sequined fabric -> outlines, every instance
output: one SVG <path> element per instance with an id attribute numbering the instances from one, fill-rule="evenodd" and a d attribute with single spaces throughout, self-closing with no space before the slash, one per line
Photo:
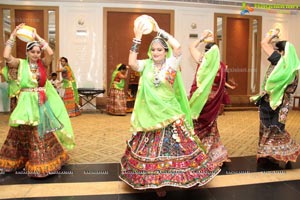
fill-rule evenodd
<path id="1" fill-rule="evenodd" d="M 23 171 L 15 173 L 19 173 L 26 174 L 31 177 L 44 177 L 59 170 L 66 162 L 69 158 L 56 138 L 53 133 L 49 133 L 45 135 L 45 137 L 41 139 L 38 134 L 37 127 L 28 126 L 24 125 L 26 126 L 12 127 L 10 129 L 8 135 L 1 149 L 0 154 L 0 169 L 1 169 L 7 172 L 11 172 L 23 169 Z"/>
<path id="2" fill-rule="evenodd" d="M 126 115 L 126 99 L 124 90 L 117 89 L 113 88 L 110 88 L 109 96 L 109 100 L 107 104 L 107 110 L 106 108 L 107 113 L 114 115 Z"/>
<path id="3" fill-rule="evenodd" d="M 68 87 L 70 88 L 65 88 L 65 92 L 64 94 L 63 101 L 67 110 L 69 117 L 73 117 L 77 116 L 81 114 L 81 112 L 78 106 L 75 101 L 74 92 L 72 87 Z"/>
<path id="4" fill-rule="evenodd" d="M 139 189 L 159 188 L 165 186 L 170 186 L 186 188 L 191 187 L 196 185 L 200 186 L 205 184 L 218 174 L 220 170 L 218 166 L 211 162 L 209 162 L 207 156 L 191 137 L 190 133 L 185 127 L 183 120 L 178 120 L 164 128 L 146 132 L 139 132 L 130 139 L 125 154 L 122 158 L 121 163 L 122 168 L 120 178 L 134 188 Z"/>
<path id="5" fill-rule="evenodd" d="M 284 93 L 281 105 L 274 110 L 270 106 L 270 102 L 269 95 L 265 94 L 261 99 L 259 103 L 260 126 L 259 133 L 259 141 L 258 146 L 257 159 L 262 158 L 272 158 L 276 160 L 286 162 L 291 161 L 296 162 L 297 158 L 300 153 L 300 145 L 295 142 L 285 128 L 285 125 L 290 107 L 291 94 L 295 93 L 298 83 L 299 75 L 297 72 L 295 78 L 291 84 L 287 86 Z M 266 77 L 269 77 L 270 73 L 274 70 L 274 67 L 270 66 L 266 73 Z"/>
<path id="6" fill-rule="evenodd" d="M 194 124 L 195 132 L 200 139 L 202 143 L 206 149 L 207 154 L 211 161 L 220 166 L 222 166 L 224 161 L 225 162 L 230 162 L 230 160 L 228 157 L 228 152 L 226 148 L 223 144 L 221 140 L 221 139 L 217 125 L 217 120 L 214 120 L 210 125 L 206 126 L 198 120 L 194 120 Z"/>

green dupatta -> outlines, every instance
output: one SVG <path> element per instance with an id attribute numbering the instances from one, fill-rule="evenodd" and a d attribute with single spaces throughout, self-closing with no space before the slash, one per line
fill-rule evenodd
<path id="1" fill-rule="evenodd" d="M 197 72 L 196 71 L 197 88 L 190 99 L 189 104 L 190 102 L 191 113 L 192 119 L 198 119 L 199 116 L 203 108 L 206 103 L 210 93 L 216 75 L 219 69 L 220 65 L 220 56 L 219 49 L 217 45 L 213 45 L 204 55 L 204 57 L 200 66 Z"/>
<path id="2" fill-rule="evenodd" d="M 185 118 L 189 129 L 193 132 L 193 125 L 189 106 L 187 97 L 181 75 L 181 73 L 178 69 L 173 85 L 173 87 L 169 82 L 165 80 L 157 87 L 154 86 L 153 81 L 153 62 L 151 58 L 151 44 L 148 51 L 149 60 L 147 59 L 139 80 L 139 85 L 138 89 L 135 103 L 134 108 L 131 119 L 131 131 L 135 132 L 140 131 L 149 131 L 154 130 L 165 127 L 176 120 L 181 118 Z M 172 54 L 170 46 L 167 55 L 168 59 Z"/>
<path id="3" fill-rule="evenodd" d="M 114 84 L 114 88 L 121 90 L 124 89 L 125 85 L 125 80 L 123 79 L 120 80 L 120 82 L 114 82 L 115 78 L 120 71 L 119 72 L 119 68 L 123 65 L 122 64 L 118 64 L 116 69 L 114 70 L 112 74 L 112 78 L 110 83 L 110 87 L 111 89 Z"/>
<path id="4" fill-rule="evenodd" d="M 16 119 L 22 119 L 23 115 L 19 110 L 24 110 L 21 106 L 28 106 L 26 108 L 36 109 L 29 112 L 34 114 L 33 120 L 34 119 L 38 120 L 31 123 L 32 126 L 38 126 L 40 122 L 41 118 L 39 116 L 39 111 L 43 112 L 41 109 L 49 105 L 51 109 L 55 116 L 58 120 L 63 126 L 60 130 L 55 130 L 55 133 L 58 138 L 60 142 L 66 149 L 70 150 L 74 148 L 75 144 L 74 135 L 72 125 L 67 111 L 65 107 L 64 103 L 53 86 L 49 80 L 46 80 L 45 86 L 44 86 L 46 94 L 48 105 L 46 102 L 43 107 L 41 106 L 35 101 L 38 97 L 36 92 L 27 92 L 23 93 L 24 98 L 19 98 L 18 104 L 22 105 L 16 107 L 10 118 L 10 126 L 18 126 L 18 124 L 11 124 L 11 118 Z M 18 74 L 18 82 L 20 85 L 20 87 L 25 86 L 30 88 L 34 88 L 37 86 L 37 82 L 32 80 L 29 68 L 28 60 L 20 59 Z"/>
<path id="5" fill-rule="evenodd" d="M 75 142 L 73 130 L 69 115 L 65 107 L 64 103 L 61 99 L 56 90 L 53 86 L 49 80 L 47 80 L 45 85 L 47 98 L 51 108 L 57 119 L 63 124 L 63 128 L 59 130 L 56 130 L 55 133 L 57 136 L 59 140 L 64 147 L 69 150 L 73 149 L 75 146 Z"/>
<path id="6" fill-rule="evenodd" d="M 291 43 L 287 42 L 286 41 L 285 52 L 285 53 L 280 59 L 267 79 L 266 75 L 265 76 L 265 80 L 263 83 L 262 87 L 263 93 L 259 95 L 253 96 L 249 99 L 252 101 L 256 101 L 259 100 L 266 92 L 269 96 L 270 104 L 270 107 L 274 110 L 279 106 L 281 105 L 285 90 L 286 90 L 287 86 L 291 84 L 294 80 L 298 70 L 300 69 L 300 63 L 296 51 L 294 47 Z"/>
<path id="7" fill-rule="evenodd" d="M 70 66 L 67 66 L 69 65 L 63 67 L 67 70 L 68 78 L 63 78 L 62 82 L 63 84 L 63 88 L 73 87 L 72 88 L 74 93 L 74 97 L 76 104 L 79 104 L 79 96 L 77 86 L 76 80 L 73 72 Z M 71 77 L 71 80 L 68 79 Z M 70 84 L 71 82 L 71 86 Z"/>
<path id="8" fill-rule="evenodd" d="M 8 94 L 9 98 L 16 97 L 20 92 L 20 88 L 17 82 L 17 80 L 12 79 L 9 74 L 9 70 L 8 66 L 5 66 L 2 70 L 2 74 L 5 80 L 8 84 Z"/>

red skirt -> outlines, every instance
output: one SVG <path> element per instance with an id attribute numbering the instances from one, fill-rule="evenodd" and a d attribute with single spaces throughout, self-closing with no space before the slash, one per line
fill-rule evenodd
<path id="1" fill-rule="evenodd" d="M 290 135 L 286 130 L 282 131 L 276 127 L 275 126 L 271 128 L 265 127 L 261 122 L 260 127 L 260 133 L 258 149 L 257 155 L 257 159 L 262 158 L 272 158 L 278 161 L 288 162 L 289 161 L 296 162 L 298 157 L 300 154 L 300 145 L 296 143 L 296 141 L 292 139 Z"/>
<path id="2" fill-rule="evenodd" d="M 17 127 L 10 127 L 8 135 L 1 149 L 0 154 L 0 168 L 6 172 L 11 172 L 19 170 L 25 168 L 24 171 L 20 171 L 24 174 L 24 173 L 31 177 L 36 177 L 38 178 L 45 177 L 58 171 L 65 164 L 69 157 L 66 153 L 54 134 L 50 133 L 45 134 L 43 138 L 40 137 L 36 125 L 35 127 L 24 125 Z"/>
<path id="3" fill-rule="evenodd" d="M 217 125 L 217 120 L 215 120 L 210 124 L 206 126 L 203 126 L 206 124 L 201 123 L 201 120 L 193 120 L 194 124 L 195 132 L 205 147 L 208 155 L 211 161 L 220 166 L 222 166 L 224 161 L 225 162 L 230 162 L 230 160 L 228 157 L 228 152 L 226 148 L 221 141 L 221 140 Z"/>
<path id="4" fill-rule="evenodd" d="M 220 171 L 219 166 L 209 161 L 209 159 L 197 142 L 196 143 L 197 137 L 192 135 L 191 134 L 184 124 L 183 120 L 177 120 L 164 128 L 145 132 L 139 132 L 132 136 L 131 140 L 129 141 L 124 155 L 121 160 L 121 171 L 120 178 L 129 185 L 135 189 L 155 189 L 166 186 L 185 188 L 189 188 L 195 186 L 201 186 L 206 184 L 214 178 Z"/>
<path id="5" fill-rule="evenodd" d="M 107 113 L 114 115 L 126 115 L 126 99 L 124 90 L 119 90 L 111 87 L 109 95 L 109 100 L 107 104 Z"/>
<path id="6" fill-rule="evenodd" d="M 77 116 L 81 114 L 80 110 L 76 102 L 75 103 L 75 98 L 74 93 L 72 88 L 71 87 L 69 88 L 65 88 L 65 91 L 63 99 L 65 106 L 69 115 L 69 117 L 73 117 Z"/>
<path id="7" fill-rule="evenodd" d="M 223 98 L 223 99 L 222 103 L 226 105 L 232 104 L 231 103 L 231 102 L 229 94 L 226 88 L 224 91 Z"/>

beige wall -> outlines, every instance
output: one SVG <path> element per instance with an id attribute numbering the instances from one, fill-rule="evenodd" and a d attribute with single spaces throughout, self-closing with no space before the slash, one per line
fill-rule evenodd
<path id="1" fill-rule="evenodd" d="M 182 45 L 183 51 L 183 60 L 182 62 L 184 82 L 188 93 L 191 84 L 193 75 L 195 71 L 196 66 L 191 57 L 188 51 L 188 45 L 194 40 L 189 38 L 189 33 L 196 33 L 200 34 L 202 30 L 207 29 L 213 30 L 213 17 L 215 12 L 221 13 L 240 14 L 240 7 L 184 3 L 178 4 L 165 3 L 159 4 L 156 0 L 154 4 L 149 1 L 143 4 L 121 3 L 80 3 L 68 2 L 63 3 L 57 2 L 53 3 L 37 2 L 33 5 L 40 5 L 59 6 L 60 12 L 60 31 L 59 35 L 60 39 L 60 54 L 69 58 L 70 65 L 74 68 L 74 73 L 78 80 L 79 87 L 88 87 L 105 88 L 106 67 L 105 64 L 105 48 L 103 38 L 103 7 L 131 8 L 136 9 L 140 8 L 151 9 L 173 9 L 175 12 L 175 37 L 179 40 Z M 272 27 L 277 26 L 282 28 L 282 37 L 291 41 L 296 47 L 300 56 L 300 27 L 298 26 L 300 19 L 300 15 L 280 14 L 269 13 L 265 10 L 256 10 L 249 14 L 263 16 L 262 32 L 265 33 Z M 262 52 L 261 73 L 261 82 L 263 79 L 263 75 L 268 65 L 266 56 Z M 197 23 L 197 29 L 192 29 L 190 25 L 193 23 Z M 20 1 L 10 1 L 9 4 L 16 4 L 20 5 Z M 78 24 L 79 21 L 84 22 L 83 26 Z M 300 95 L 300 86 L 297 91 Z M 126 2 L 125 0 L 118 2 Z"/>

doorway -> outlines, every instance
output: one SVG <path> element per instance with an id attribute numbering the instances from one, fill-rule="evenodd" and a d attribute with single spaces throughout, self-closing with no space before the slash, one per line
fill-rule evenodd
<path id="1" fill-rule="evenodd" d="M 157 22 L 160 27 L 173 35 L 174 17 L 174 11 L 171 10 L 135 9 L 109 8 L 104 8 L 104 26 L 106 31 L 104 34 L 104 42 L 106 43 L 105 47 L 104 52 L 106 52 L 105 60 L 106 66 L 106 78 L 107 90 L 111 80 L 111 75 L 115 68 L 117 64 L 122 63 L 127 64 L 128 62 L 129 51 L 132 44 L 132 39 L 134 38 L 134 34 L 133 30 L 134 26 L 134 20 L 139 16 L 144 14 L 152 16 Z M 157 34 L 153 32 L 148 35 L 143 35 L 139 54 L 137 59 L 144 59 L 148 58 L 147 54 L 148 46 L 153 38 Z"/>
<path id="2" fill-rule="evenodd" d="M 159 26 L 159 27 L 172 34 L 173 34 L 174 15 L 174 11 L 168 10 L 158 10 L 138 9 L 140 10 L 132 9 L 128 9 L 104 8 L 104 26 L 106 31 L 104 34 L 104 42 L 106 43 L 104 51 L 106 54 L 104 63 L 106 63 L 106 88 L 108 92 L 109 90 L 112 74 L 118 64 L 121 63 L 128 65 L 128 61 L 129 51 L 131 47 L 134 36 L 134 20 L 139 16 L 144 14 L 149 15 L 155 19 Z M 134 105 L 138 87 L 139 81 L 139 73 L 129 69 L 128 75 L 124 89 L 126 97 L 126 102 L 127 112 L 132 112 Z M 155 31 L 147 35 L 143 35 L 141 45 L 139 50 L 138 59 L 147 59 L 148 57 L 147 53 L 149 45 L 153 39 L 157 34 Z"/>
<path id="3" fill-rule="evenodd" d="M 49 45 L 54 51 L 54 56 L 52 66 L 49 67 L 49 73 L 55 70 L 57 58 L 59 54 L 58 44 L 59 40 L 58 33 L 59 22 L 58 18 L 59 11 L 58 7 L 44 6 L 23 6 L 5 5 L 1 5 L 0 8 L 0 27 L 2 31 L 2 34 L 0 34 L 0 41 L 6 42 L 10 36 L 11 33 L 18 24 L 24 23 L 35 28 L 36 28 L 38 34 L 47 41 Z M 26 43 L 22 41 L 17 39 L 15 47 L 12 51 L 13 56 L 21 58 L 26 58 Z M 3 52 L 4 46 L 0 44 L 0 52 Z M 3 67 L 4 63 L 0 66 Z"/>
<path id="4" fill-rule="evenodd" d="M 261 34 L 261 30 L 262 16 L 246 16 L 231 14 L 215 13 L 214 18 L 215 35 L 218 46 L 219 45 L 221 56 L 221 60 L 228 65 L 227 71 L 228 73 L 228 81 L 231 81 L 237 84 L 236 90 L 228 90 L 231 101 L 231 105 L 236 107 L 251 106 L 253 105 L 249 101 L 249 97 L 259 92 L 260 80 L 260 74 L 261 52 L 260 48 Z"/>

